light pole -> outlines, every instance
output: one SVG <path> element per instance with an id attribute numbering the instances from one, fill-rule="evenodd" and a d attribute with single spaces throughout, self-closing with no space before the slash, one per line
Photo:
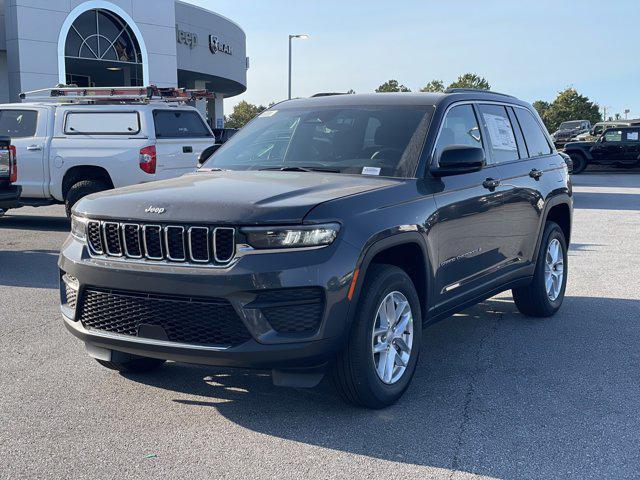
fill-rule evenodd
<path id="1" fill-rule="evenodd" d="M 296 38 L 305 40 L 309 38 L 309 34 L 298 34 L 294 35 L 288 35 L 289 41 L 289 55 L 288 60 L 289 58 L 288 67 L 288 99 L 292 99 L 292 39 Z"/>

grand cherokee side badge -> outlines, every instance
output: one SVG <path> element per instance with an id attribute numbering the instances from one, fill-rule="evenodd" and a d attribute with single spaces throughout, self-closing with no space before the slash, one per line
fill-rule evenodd
<path id="1" fill-rule="evenodd" d="M 159 215 L 164 213 L 166 208 L 160 207 L 149 206 L 149 207 L 145 209 L 145 213 L 150 213 L 157 214 Z"/>

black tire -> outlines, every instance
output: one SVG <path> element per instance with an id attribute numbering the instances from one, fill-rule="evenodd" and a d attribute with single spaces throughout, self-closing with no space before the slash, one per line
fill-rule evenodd
<path id="1" fill-rule="evenodd" d="M 347 345 L 337 356 L 331 372 L 331 380 L 339 396 L 345 401 L 357 406 L 378 409 L 392 405 L 400 398 L 408 387 L 414 374 L 421 346 L 422 324 L 421 307 L 419 299 L 412 281 L 402 269 L 389 265 L 372 265 L 367 273 L 358 305 L 354 322 L 351 328 Z M 373 356 L 372 336 L 378 308 L 384 298 L 394 290 L 404 294 L 410 305 L 413 318 L 413 343 L 410 356 L 404 374 L 394 384 L 386 384 L 379 377 L 376 371 Z"/>
<path id="2" fill-rule="evenodd" d="M 104 181 L 96 180 L 82 180 L 72 185 L 68 191 L 65 198 L 65 208 L 67 217 L 71 218 L 71 211 L 73 207 L 79 200 L 88 195 L 111 189 L 112 187 Z"/>
<path id="3" fill-rule="evenodd" d="M 97 359 L 95 360 L 103 367 L 123 373 L 145 373 L 156 369 L 163 365 L 166 361 L 166 360 L 142 357 L 134 357 L 129 360 L 124 362 L 114 362 Z"/>
<path id="4" fill-rule="evenodd" d="M 514 301 L 519 311 L 526 316 L 535 317 L 549 317 L 555 314 L 561 306 L 564 298 L 568 274 L 568 260 L 566 239 L 562 230 L 555 222 L 547 222 L 543 236 L 537 261 L 534 276 L 530 285 L 512 290 Z M 545 283 L 545 267 L 547 251 L 550 243 L 555 239 L 559 240 L 563 257 L 563 276 L 562 283 L 559 294 L 555 300 L 550 300 Z"/>
<path id="5" fill-rule="evenodd" d="M 574 174 L 579 174 L 586 169 L 588 164 L 587 160 L 583 154 L 577 153 L 570 153 L 569 155 L 573 163 L 573 167 L 571 173 Z"/>

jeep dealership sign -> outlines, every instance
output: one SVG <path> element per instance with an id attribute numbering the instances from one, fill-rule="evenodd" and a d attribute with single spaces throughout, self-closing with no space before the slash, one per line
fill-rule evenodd
<path id="1" fill-rule="evenodd" d="M 191 50 L 197 47 L 199 43 L 198 35 L 196 33 L 183 30 L 176 24 L 176 40 L 178 44 L 182 44 L 188 46 Z M 209 35 L 209 49 L 212 54 L 223 53 L 230 55 L 234 54 L 233 53 L 231 45 L 220 40 L 219 36 L 213 35 Z"/>

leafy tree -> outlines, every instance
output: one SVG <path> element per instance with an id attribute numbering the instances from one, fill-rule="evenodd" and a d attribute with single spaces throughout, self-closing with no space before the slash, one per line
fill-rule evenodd
<path id="1" fill-rule="evenodd" d="M 576 120 L 589 120 L 592 124 L 601 121 L 602 117 L 598 105 L 590 101 L 589 98 L 580 94 L 573 88 L 568 88 L 558 93 L 556 98 L 549 106 L 542 117 L 545 124 L 550 132 L 556 131 L 560 124 L 565 121 Z"/>
<path id="2" fill-rule="evenodd" d="M 233 111 L 225 120 L 225 126 L 228 128 L 241 128 L 252 119 L 268 108 L 262 105 L 256 105 L 249 103 L 246 101 L 241 101 L 234 107 Z"/>
<path id="3" fill-rule="evenodd" d="M 540 100 L 533 102 L 532 106 L 536 109 L 541 118 L 544 120 L 544 119 L 549 108 L 551 104 L 548 102 Z"/>
<path id="4" fill-rule="evenodd" d="M 396 92 L 410 92 L 411 90 L 407 87 L 403 85 L 399 85 L 399 81 L 391 79 L 393 80 L 389 80 L 381 85 L 375 90 L 377 93 Z"/>
<path id="5" fill-rule="evenodd" d="M 490 90 L 490 85 L 486 79 L 475 74 L 471 73 L 467 73 L 463 75 L 460 75 L 456 81 L 450 84 L 448 88 L 467 88 L 483 90 Z"/>
<path id="6" fill-rule="evenodd" d="M 421 92 L 435 93 L 444 92 L 445 88 L 444 83 L 442 80 L 437 80 L 437 79 L 431 81 L 424 86 L 424 87 L 420 89 L 420 93 Z"/>

